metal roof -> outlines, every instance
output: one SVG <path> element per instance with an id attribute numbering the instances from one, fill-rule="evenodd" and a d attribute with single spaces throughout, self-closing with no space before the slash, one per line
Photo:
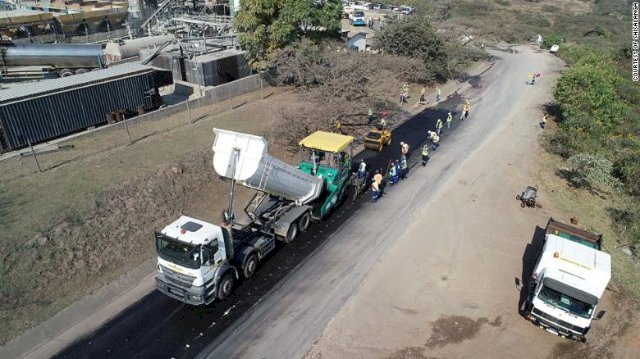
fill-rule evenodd
<path id="1" fill-rule="evenodd" d="M 298 145 L 305 147 L 327 152 L 337 153 L 342 151 L 353 142 L 354 138 L 355 137 L 342 135 L 341 134 L 318 131 L 300 141 Z"/>
<path id="2" fill-rule="evenodd" d="M 0 104 L 20 100 L 26 98 L 33 97 L 77 87 L 85 86 L 101 82 L 105 82 L 132 75 L 152 71 L 154 68 L 150 66 L 141 65 L 137 63 L 130 63 L 109 68 L 61 78 L 25 84 L 0 91 Z"/>
<path id="3" fill-rule="evenodd" d="M 0 11 L 0 18 L 8 18 L 24 16 L 36 15 L 47 14 L 46 12 L 37 10 L 23 9 L 17 9 L 15 10 L 10 10 Z"/>

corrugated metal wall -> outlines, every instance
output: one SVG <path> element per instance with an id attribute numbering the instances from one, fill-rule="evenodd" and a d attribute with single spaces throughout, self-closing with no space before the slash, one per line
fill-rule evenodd
<path id="1" fill-rule="evenodd" d="M 143 105 L 147 108 L 152 107 L 150 98 L 146 97 L 144 92 L 154 87 L 153 80 L 153 72 L 148 72 L 129 77 L 64 91 L 46 96 L 42 96 L 0 106 L 0 119 L 5 138 L 4 142 L 5 150 L 11 150 L 29 145 L 27 140 L 36 143 L 68 134 L 97 125 L 106 124 L 106 114 L 122 109 L 134 112 L 138 106 Z"/>

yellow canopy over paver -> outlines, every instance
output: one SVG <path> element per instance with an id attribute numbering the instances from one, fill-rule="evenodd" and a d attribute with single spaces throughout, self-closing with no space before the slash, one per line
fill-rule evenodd
<path id="1" fill-rule="evenodd" d="M 317 131 L 300 141 L 298 145 L 308 148 L 316 149 L 322 151 L 336 153 L 343 151 L 346 148 L 354 141 L 354 137 L 340 134 L 321 131 Z"/>

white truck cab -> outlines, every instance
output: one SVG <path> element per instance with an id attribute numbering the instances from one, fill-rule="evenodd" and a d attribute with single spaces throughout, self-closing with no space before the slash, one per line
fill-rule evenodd
<path id="1" fill-rule="evenodd" d="M 220 227 L 188 216 L 182 216 L 155 234 L 158 266 L 158 274 L 156 278 L 157 289 L 168 296 L 188 304 L 197 305 L 207 305 L 217 299 L 222 300 L 229 296 L 232 291 L 235 281 L 241 277 L 250 278 L 256 271 L 259 261 L 275 248 L 275 236 L 271 233 L 266 233 L 251 227 L 235 228 Z"/>
<path id="2" fill-rule="evenodd" d="M 224 240 L 225 236 L 221 227 L 187 216 L 182 216 L 156 234 L 156 241 L 158 268 L 157 285 L 159 290 L 169 296 L 190 304 L 201 304 L 212 301 L 215 297 L 216 288 L 214 279 L 218 278 L 228 270 L 227 251 Z M 232 288 L 220 289 L 230 292 Z M 226 285 L 233 285 L 232 281 Z"/>
<path id="3" fill-rule="evenodd" d="M 529 284 L 530 289 L 528 298 L 521 308 L 529 320 L 550 332 L 565 337 L 582 341 L 586 340 L 585 336 L 590 328 L 595 315 L 596 308 L 611 278 L 611 259 L 610 255 L 599 250 L 599 243 L 595 243 L 584 240 L 577 235 L 559 231 L 547 232 L 543 249 L 540 254 Z M 556 221 L 551 220 L 549 225 L 559 225 Z"/>

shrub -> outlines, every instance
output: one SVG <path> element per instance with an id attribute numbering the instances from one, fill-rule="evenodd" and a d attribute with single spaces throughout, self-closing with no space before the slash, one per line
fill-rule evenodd
<path id="1" fill-rule="evenodd" d="M 549 49 L 554 45 L 558 45 L 563 44 L 564 40 L 560 35 L 556 34 L 550 34 L 545 36 L 544 35 L 543 45 L 542 43 L 543 48 L 548 49 Z"/>
<path id="2" fill-rule="evenodd" d="M 569 181 L 575 186 L 581 188 L 592 188 L 595 183 L 601 184 L 607 187 L 613 187 L 615 184 L 615 179 L 612 175 L 613 169 L 613 163 L 610 161 L 597 155 L 581 153 L 570 157 L 567 162 L 573 167 L 568 176 Z"/>

